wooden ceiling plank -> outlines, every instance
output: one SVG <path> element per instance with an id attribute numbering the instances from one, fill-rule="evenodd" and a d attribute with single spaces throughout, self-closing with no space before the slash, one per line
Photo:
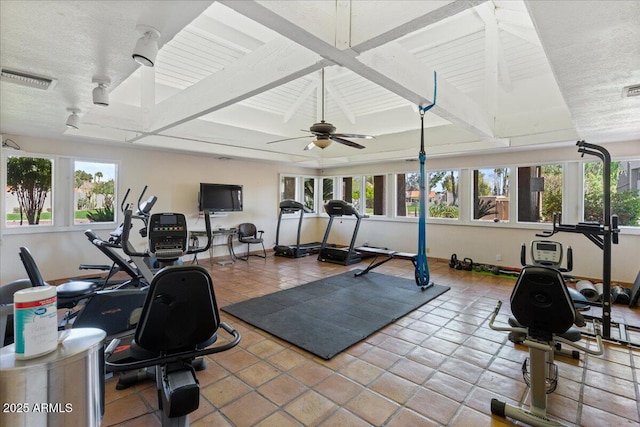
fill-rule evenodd
<path id="1" fill-rule="evenodd" d="M 434 82 L 433 69 L 420 61 L 396 43 L 389 43 L 366 53 L 357 58 L 370 70 L 375 72 L 368 72 L 368 79 L 392 91 L 413 103 L 420 105 L 427 105 L 433 102 L 433 92 Z M 474 101 L 446 80 L 444 76 L 439 75 L 437 81 L 438 85 L 437 102 L 431 111 L 435 114 L 482 138 L 494 138 L 492 123 L 489 119 L 484 108 L 480 108 Z"/>
<path id="2" fill-rule="evenodd" d="M 322 64 L 316 54 L 290 40 L 276 39 L 266 44 L 227 67 L 169 98 L 156 106 L 153 112 L 152 129 L 157 132 L 179 125 L 286 83 L 321 68 Z"/>

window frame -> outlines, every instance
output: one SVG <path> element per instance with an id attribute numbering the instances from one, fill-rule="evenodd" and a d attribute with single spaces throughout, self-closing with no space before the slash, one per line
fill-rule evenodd
<path id="1" fill-rule="evenodd" d="M 552 217 L 549 221 L 523 221 L 519 219 L 519 213 L 520 193 L 521 191 L 519 173 L 518 174 L 519 168 L 551 166 L 558 166 L 561 168 L 562 180 L 560 187 L 561 187 L 561 211 L 558 213 L 564 218 L 566 218 L 565 214 L 567 206 L 567 196 L 568 192 L 567 187 L 567 171 L 569 168 L 568 162 L 533 162 L 535 163 L 517 164 L 512 167 L 515 169 L 515 183 L 514 224 L 519 225 L 543 225 L 545 224 L 552 225 L 553 221 Z"/>
<path id="2" fill-rule="evenodd" d="M 0 226 L 5 233 L 10 234 L 21 231 L 24 232 L 38 232 L 34 230 L 46 231 L 55 229 L 57 225 L 58 211 L 56 201 L 56 191 L 57 185 L 56 177 L 59 167 L 56 156 L 44 154 L 24 152 L 17 154 L 4 152 L 2 158 L 4 172 L 2 174 L 2 187 L 4 191 L 1 213 L 3 220 Z M 48 194 L 49 204 L 51 211 L 51 224 L 27 224 L 13 226 L 7 225 L 8 206 L 6 200 L 9 192 L 7 191 L 8 183 L 7 174 L 8 170 L 7 166 L 9 158 L 13 158 L 11 157 L 46 159 L 51 162 L 51 188 Z M 47 204 L 46 199 L 42 210 L 45 211 Z"/>
<path id="3" fill-rule="evenodd" d="M 111 163 L 115 164 L 114 203 L 114 220 L 110 222 L 97 222 L 91 223 L 91 228 L 95 230 L 110 230 L 120 221 L 118 183 L 120 178 L 121 169 L 119 160 L 87 158 L 78 156 L 59 155 L 43 153 L 20 151 L 18 157 L 46 158 L 52 160 L 52 224 L 40 225 L 33 227 L 17 226 L 13 227 L 6 225 L 7 206 L 6 201 L 6 191 L 7 185 L 6 166 L 8 157 L 14 157 L 18 154 L 2 149 L 0 158 L 3 163 L 3 171 L 0 175 L 0 181 L 5 189 L 5 194 L 0 204 L 0 214 L 4 220 L 0 222 L 0 234 L 7 235 L 32 234 L 54 232 L 82 230 L 87 228 L 88 223 L 74 224 L 74 187 L 75 161 L 79 161 L 99 163 Z"/>
<path id="4" fill-rule="evenodd" d="M 70 159 L 71 173 L 71 184 L 72 188 L 71 190 L 72 206 L 71 211 L 70 224 L 75 227 L 86 227 L 88 223 L 93 227 L 100 225 L 108 225 L 112 227 L 118 223 L 120 211 L 119 211 L 120 207 L 118 201 L 119 165 L 117 161 L 95 160 L 75 157 Z M 80 162 L 98 164 L 106 164 L 113 165 L 114 169 L 114 179 L 113 210 L 114 217 L 112 221 L 104 221 L 84 223 L 76 223 L 75 216 L 76 209 L 75 190 L 75 182 L 76 162 Z"/>

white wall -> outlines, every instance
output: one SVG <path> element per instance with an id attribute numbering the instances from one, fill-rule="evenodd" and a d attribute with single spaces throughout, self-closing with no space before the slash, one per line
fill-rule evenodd
<path id="1" fill-rule="evenodd" d="M 579 168 L 582 160 L 591 161 L 598 160 L 590 155 L 582 159 L 575 146 L 541 150 L 517 151 L 443 158 L 427 158 L 426 170 L 464 169 L 460 180 L 461 220 L 456 222 L 441 220 L 427 221 L 427 246 L 430 257 L 447 259 L 455 252 L 459 258 L 470 257 L 476 262 L 516 267 L 520 265 L 520 248 L 523 243 L 529 245 L 531 240 L 542 238 L 535 236 L 536 232 L 552 229 L 550 225 L 537 224 L 483 223 L 469 221 L 470 183 L 465 168 L 509 166 L 550 162 L 564 163 L 568 170 Z M 362 221 L 357 241 L 358 245 L 367 243 L 400 251 L 417 252 L 417 220 L 368 218 Z M 612 280 L 628 283 L 634 282 L 640 268 L 640 230 L 625 229 L 621 232 L 619 245 L 612 245 Z M 552 239 L 560 242 L 566 247 L 571 246 L 574 253 L 574 275 L 597 279 L 602 277 L 602 252 L 596 245 L 580 234 L 564 232 L 554 235 Z M 417 171 L 420 164 L 411 162 L 395 162 L 391 163 L 334 168 L 322 171 L 324 176 L 340 176 L 358 174 L 388 174 L 390 178 L 393 173 Z M 638 158 L 640 154 L 640 141 L 604 145 L 614 158 Z M 572 194 L 564 194 L 567 201 L 563 223 L 574 224 L 579 221 L 580 207 L 578 203 L 582 196 L 574 190 Z M 345 219 L 341 223 L 334 221 L 330 242 L 348 244 L 354 221 Z M 502 261 L 496 261 L 497 254 L 501 255 Z M 512 172 L 512 187 L 516 181 Z M 393 204 L 387 203 L 388 209 Z"/>
<path id="2" fill-rule="evenodd" d="M 225 217 L 211 217 L 213 227 L 231 227 L 243 222 L 252 222 L 265 231 L 264 238 L 268 249 L 275 240 L 278 209 L 278 185 L 279 173 L 313 174 L 317 171 L 271 163 L 234 160 L 219 160 L 213 157 L 137 148 L 108 147 L 92 143 L 81 143 L 14 136 L 8 136 L 19 144 L 23 151 L 8 153 L 51 154 L 85 159 L 114 161 L 119 164 L 118 194 L 123 195 L 128 187 L 132 189 L 129 200 L 135 202 L 144 185 L 149 186 L 146 197 L 153 195 L 159 197 L 153 212 L 172 211 L 186 214 L 191 229 L 204 229 L 204 219 L 198 217 L 197 200 L 200 182 L 240 184 L 244 187 L 244 212 L 229 212 Z M 83 233 L 87 226 L 69 226 L 54 230 L 32 229 L 26 233 L 22 230 L 2 229 L 0 252 L 0 284 L 26 276 L 18 255 L 19 247 L 24 245 L 30 249 L 46 280 L 70 277 L 88 273 L 77 270 L 80 263 L 99 264 L 109 260 L 89 243 Z M 106 237 L 113 226 L 99 226 L 93 228 L 102 236 Z M 225 255 L 224 247 L 216 247 L 214 256 Z M 285 227 L 294 224 L 287 221 Z M 139 228 L 134 223 L 134 231 Z"/>
<path id="3" fill-rule="evenodd" d="M 138 193 L 146 183 L 149 187 L 148 193 L 159 196 L 154 211 L 174 211 L 186 213 L 192 229 L 204 229 L 203 219 L 197 217 L 197 195 L 199 182 L 243 184 L 244 188 L 244 213 L 229 213 L 226 217 L 212 218 L 212 226 L 230 227 L 245 221 L 253 222 L 265 232 L 266 247 L 270 248 L 275 239 L 278 210 L 279 173 L 314 175 L 316 170 L 299 168 L 289 165 L 236 160 L 223 161 L 211 157 L 137 148 L 108 147 L 96 144 L 47 140 L 10 135 L 27 153 L 52 154 L 90 159 L 115 161 L 119 163 L 119 193 L 123 194 L 127 187 L 132 187 L 132 193 Z M 83 236 L 84 227 L 78 226 L 51 232 L 17 233 L 3 227 L 0 245 L 0 284 L 26 276 L 17 254 L 20 246 L 29 247 L 47 280 L 73 276 L 81 273 L 76 267 L 81 263 L 99 263 L 107 261 Z M 504 224 L 477 225 L 468 221 L 454 225 L 430 222 L 427 226 L 427 244 L 430 256 L 447 259 L 455 252 L 459 258 L 469 257 L 477 262 L 492 263 L 508 266 L 519 266 L 520 244 L 536 239 L 535 232 L 545 226 L 525 228 Z M 427 169 L 466 168 L 557 161 L 577 162 L 581 159 L 575 147 L 564 148 L 427 159 Z M 412 220 L 370 218 L 363 220 L 356 243 L 388 247 L 399 251 L 415 252 L 417 247 L 417 222 Z M 620 244 L 613 246 L 612 277 L 614 281 L 633 282 L 640 268 L 640 236 L 637 229 L 634 235 L 626 231 L 620 236 Z M 574 249 L 574 274 L 597 279 L 601 275 L 602 253 L 595 245 L 579 234 L 559 233 L 553 238 Z M 322 171 L 325 176 L 416 171 L 417 163 L 396 162 L 383 164 L 354 166 Z M 321 219 L 309 218 L 303 226 L 302 242 L 322 240 L 327 221 L 326 217 Z M 329 240 L 336 243 L 349 244 L 354 223 L 349 219 L 336 220 Z M 634 142 L 606 145 L 613 157 L 639 157 L 640 142 Z M 295 243 L 297 216 L 283 221 L 280 243 Z M 109 227 L 99 229 L 99 234 L 107 235 Z M 216 248 L 216 255 L 224 255 L 223 248 Z M 502 263 L 495 260 L 496 254 L 502 254 Z M 569 211 L 577 211 L 577 206 L 569 206 Z"/>

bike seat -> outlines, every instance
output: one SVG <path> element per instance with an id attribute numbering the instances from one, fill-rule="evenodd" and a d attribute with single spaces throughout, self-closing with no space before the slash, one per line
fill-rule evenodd
<path id="1" fill-rule="evenodd" d="M 73 299 L 81 297 L 85 297 L 90 295 L 96 292 L 99 286 L 96 283 L 88 281 L 72 281 L 59 285 L 56 288 L 57 296 L 62 299 Z"/>
<path id="2" fill-rule="evenodd" d="M 581 330 L 572 327 L 563 333 L 557 334 L 556 335 L 572 342 L 577 342 L 581 340 Z M 519 323 L 515 318 L 511 317 L 508 320 L 509 325 L 513 327 L 525 327 Z M 525 338 L 523 333 L 522 339 Z"/>

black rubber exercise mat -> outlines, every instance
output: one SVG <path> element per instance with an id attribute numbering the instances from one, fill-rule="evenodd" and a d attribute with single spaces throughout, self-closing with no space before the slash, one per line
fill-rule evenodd
<path id="1" fill-rule="evenodd" d="M 221 308 L 226 312 L 258 328 L 327 360 L 387 325 L 449 290 L 449 287 L 435 284 L 423 291 L 416 285 L 414 280 L 400 278 L 372 272 L 360 277 L 354 277 L 354 270 L 267 295 L 231 305 Z"/>

